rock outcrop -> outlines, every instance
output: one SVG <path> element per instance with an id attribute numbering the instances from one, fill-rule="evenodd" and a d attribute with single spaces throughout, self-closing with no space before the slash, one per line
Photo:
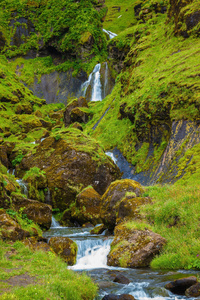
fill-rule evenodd
<path id="1" fill-rule="evenodd" d="M 155 256 L 159 254 L 163 247 L 166 243 L 166 240 L 158 234 L 152 232 L 148 230 L 129 229 L 124 226 L 119 225 L 115 229 L 115 237 L 111 245 L 111 250 L 108 256 L 108 265 L 113 266 L 134 268 L 143 267 L 148 267 L 151 261 Z"/>

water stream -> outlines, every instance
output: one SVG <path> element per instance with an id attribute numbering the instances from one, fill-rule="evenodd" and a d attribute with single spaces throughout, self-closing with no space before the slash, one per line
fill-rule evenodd
<path id="1" fill-rule="evenodd" d="M 68 237 L 77 242 L 78 248 L 77 264 L 68 268 L 80 272 L 85 271 L 99 286 L 99 294 L 96 300 L 100 300 L 107 294 L 129 294 L 135 297 L 136 300 L 169 300 L 194 299 L 183 296 L 174 295 L 164 288 L 165 284 L 175 279 L 186 276 L 193 275 L 197 275 L 197 272 L 185 271 L 186 270 L 170 271 L 165 271 L 161 270 L 155 271 L 148 268 L 144 269 L 126 269 L 107 266 L 107 256 L 109 252 L 111 242 L 113 237 L 106 237 L 103 235 L 92 235 L 89 233 L 91 228 L 84 228 L 53 227 L 48 231 L 43 234 L 47 238 L 55 236 L 61 236 Z M 114 277 L 120 273 L 127 277 L 130 281 L 130 283 L 125 285 L 113 282 Z"/>

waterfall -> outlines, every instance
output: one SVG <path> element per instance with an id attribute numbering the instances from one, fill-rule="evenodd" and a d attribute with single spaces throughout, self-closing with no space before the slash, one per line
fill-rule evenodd
<path id="1" fill-rule="evenodd" d="M 58 223 L 52 215 L 51 229 L 52 228 L 57 228 L 61 227 L 59 223 L 59 221 Z"/>
<path id="2" fill-rule="evenodd" d="M 81 87 L 82 92 L 82 96 L 84 96 L 85 98 L 88 89 L 89 87 L 89 85 L 92 89 L 90 101 L 97 101 L 102 100 L 102 91 L 101 87 L 100 74 L 101 65 L 99 62 L 94 68 L 92 72 L 89 76 L 88 80 L 83 83 Z"/>
<path id="3" fill-rule="evenodd" d="M 109 156 L 113 161 L 116 165 L 117 163 L 117 159 L 112 152 L 105 152 L 105 154 Z"/>
<path id="4" fill-rule="evenodd" d="M 22 194 L 26 195 L 28 198 L 28 189 L 26 184 L 22 179 L 18 179 L 16 180 L 20 186 Z"/>
<path id="5" fill-rule="evenodd" d="M 103 30 L 107 35 L 108 33 L 109 38 L 111 39 L 117 36 L 118 35 L 110 31 L 103 29 Z"/>
<path id="6" fill-rule="evenodd" d="M 75 265 L 70 268 L 74 270 L 85 269 L 106 268 L 107 268 L 107 256 L 110 250 L 110 245 L 112 241 L 112 239 L 93 239 L 89 238 L 91 239 L 77 240 L 76 241 L 76 242 L 78 246 L 78 250 L 77 261 L 76 265 Z"/>

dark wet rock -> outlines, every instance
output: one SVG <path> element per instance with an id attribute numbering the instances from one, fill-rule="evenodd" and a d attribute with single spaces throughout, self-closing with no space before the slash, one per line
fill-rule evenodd
<path id="1" fill-rule="evenodd" d="M 102 299 L 103 300 L 135 300 L 135 299 L 132 295 L 126 294 L 117 295 L 113 294 L 107 294 L 109 295 L 105 295 Z"/>
<path id="2" fill-rule="evenodd" d="M 76 262 L 77 251 L 78 249 L 76 243 L 70 239 L 66 237 L 53 237 L 49 239 L 49 244 L 52 248 L 54 252 L 62 257 L 68 265 L 74 265 Z"/>
<path id="3" fill-rule="evenodd" d="M 189 276 L 191 277 L 186 277 L 179 279 L 176 280 L 165 285 L 165 288 L 171 291 L 172 293 L 180 295 L 184 295 L 187 289 L 196 284 L 197 282 L 197 278 L 194 276 Z"/>
<path id="4" fill-rule="evenodd" d="M 155 233 L 148 230 L 138 230 L 133 228 L 129 229 L 124 225 L 118 225 L 115 229 L 114 233 L 115 235 L 113 242 L 111 244 L 111 248 L 110 252 L 108 256 L 108 265 L 112 266 L 125 267 L 135 268 L 140 267 L 148 267 L 151 261 L 155 256 L 159 254 L 163 247 L 166 243 L 166 240 L 158 234 Z"/>
<path id="5" fill-rule="evenodd" d="M 130 282 L 130 280 L 128 278 L 121 274 L 118 274 L 114 279 L 113 281 L 118 283 L 125 284 L 129 284 Z"/>
<path id="6" fill-rule="evenodd" d="M 195 284 L 190 287 L 186 290 L 185 295 L 188 297 L 199 297 L 200 295 L 200 284 L 199 282 Z"/>
<path id="7" fill-rule="evenodd" d="M 0 234 L 0 238 L 4 240 L 8 240 L 13 241 L 22 240 L 28 237 L 30 237 L 30 233 L 27 231 L 22 229 L 17 222 L 12 219 L 6 212 L 4 209 L 0 209 L 0 227 L 1 229 Z"/>
<path id="8" fill-rule="evenodd" d="M 27 199 L 24 198 L 19 196 L 15 196 L 14 198 L 13 196 L 13 204 L 14 208 L 18 211 L 23 209 L 23 214 L 26 214 L 28 218 L 38 224 L 41 228 L 48 229 L 49 229 L 51 225 L 52 213 L 52 209 L 50 205 L 33 200 Z"/>
<path id="9" fill-rule="evenodd" d="M 119 206 L 122 200 L 125 196 L 138 197 L 140 197 L 143 192 L 144 192 L 144 188 L 137 182 L 133 180 L 129 179 L 124 179 L 122 180 L 118 180 L 114 182 L 113 181 L 102 197 L 101 216 L 103 223 L 112 231 L 114 228 L 116 224 L 116 217 L 119 211 Z M 126 216 L 122 214 L 121 217 L 122 217 Z M 128 213 L 129 215 L 129 210 Z"/>
<path id="10" fill-rule="evenodd" d="M 80 97 L 81 87 L 82 83 L 87 80 L 87 74 L 84 72 L 82 72 L 75 77 L 72 76 L 72 70 L 70 70 L 66 72 L 59 72 L 55 71 L 49 74 L 45 74 L 41 75 L 40 81 L 35 80 L 35 82 L 31 85 L 29 87 L 33 92 L 34 94 L 40 98 L 45 99 L 48 104 L 51 103 L 57 103 L 61 102 L 65 104 L 67 103 L 67 99 L 73 96 L 74 97 Z"/>

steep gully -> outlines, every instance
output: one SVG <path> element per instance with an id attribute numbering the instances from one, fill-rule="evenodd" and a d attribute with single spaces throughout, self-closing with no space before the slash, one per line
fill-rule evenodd
<path id="1" fill-rule="evenodd" d="M 73 228 L 63 227 L 52 217 L 52 224 L 49 231 L 44 233 L 44 237 L 49 238 L 55 236 L 59 236 L 68 237 L 72 239 L 77 243 L 78 247 L 77 264 L 69 268 L 80 272 L 85 271 L 99 284 L 99 294 L 96 299 L 101 299 L 107 294 L 129 294 L 133 296 L 138 300 L 144 300 L 153 299 L 160 300 L 165 299 L 170 300 L 187 299 L 183 296 L 176 296 L 164 288 L 164 285 L 175 278 L 184 276 L 192 273 L 188 271 L 153 271 L 150 269 L 126 269 L 107 266 L 107 256 L 110 250 L 110 245 L 112 241 L 112 237 L 107 237 L 104 233 L 101 235 L 90 235 L 90 228 Z M 100 73 L 101 65 L 99 62 L 95 67 L 87 80 L 81 85 L 81 95 L 84 97 L 90 88 L 90 101 L 100 101 L 106 96 L 107 76 L 108 66 L 106 62 L 105 79 L 103 85 L 101 82 L 101 78 Z M 123 173 L 123 178 L 128 178 L 140 181 L 139 175 L 135 176 L 133 171 L 133 167 L 128 163 L 119 150 L 116 147 L 114 150 L 106 152 L 106 153 L 118 166 Z M 119 272 L 130 279 L 130 283 L 125 285 L 113 282 L 113 276 L 115 277 Z M 22 180 L 17 181 L 21 187 L 23 193 L 27 195 L 27 188 L 25 184 Z M 109 109 L 109 107 L 92 129 L 96 128 Z M 110 38 L 113 38 L 116 34 L 103 30 L 108 34 Z"/>

